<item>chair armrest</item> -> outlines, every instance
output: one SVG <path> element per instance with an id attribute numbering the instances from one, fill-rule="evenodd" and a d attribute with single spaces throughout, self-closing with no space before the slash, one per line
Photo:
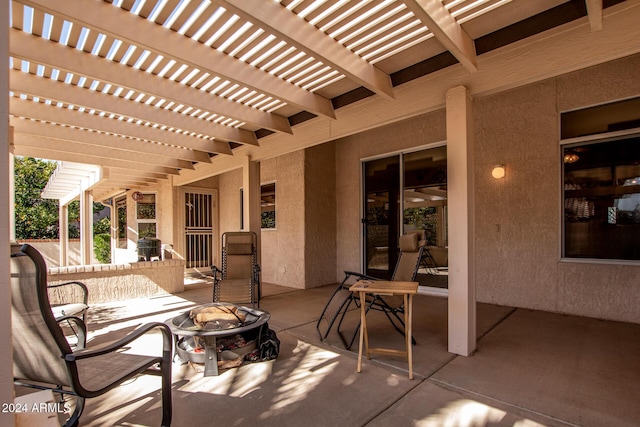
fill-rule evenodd
<path id="1" fill-rule="evenodd" d="M 106 354 L 119 349 L 139 338 L 146 333 L 156 328 L 160 329 L 163 335 L 163 352 L 171 352 L 172 348 L 171 332 L 169 328 L 166 324 L 158 322 L 154 322 L 142 325 L 121 339 L 109 345 L 94 349 L 87 349 L 81 350 L 65 355 L 65 360 L 69 362 L 73 362 L 78 360 Z"/>
<path id="2" fill-rule="evenodd" d="M 222 281 L 222 275 L 223 271 L 215 265 L 212 265 L 211 268 L 213 274 L 212 274 L 214 281 L 215 282 L 219 282 L 221 279 Z"/>
<path id="3" fill-rule="evenodd" d="M 345 275 L 345 277 L 342 283 L 344 284 L 348 278 L 349 279 L 351 276 L 355 276 L 359 280 L 371 280 L 376 281 L 381 279 L 366 275 L 366 274 L 356 272 L 348 271 L 344 271 Z"/>
<path id="4" fill-rule="evenodd" d="M 60 284 L 47 285 L 47 287 L 51 289 L 59 287 L 74 285 L 80 287 L 83 295 L 83 302 L 84 304 L 88 304 L 88 290 L 87 286 L 83 283 L 78 281 L 70 281 L 72 282 L 58 283 Z"/>
<path id="5" fill-rule="evenodd" d="M 62 322 L 67 322 L 75 324 L 77 331 L 74 331 L 78 339 L 77 346 L 77 350 L 84 349 L 86 346 L 87 330 L 85 322 L 80 318 L 76 316 L 62 316 L 64 317 L 57 318 L 56 321 L 59 325 Z"/>

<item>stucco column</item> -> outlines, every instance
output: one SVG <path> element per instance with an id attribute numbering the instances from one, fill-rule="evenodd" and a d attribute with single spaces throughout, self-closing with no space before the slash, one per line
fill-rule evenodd
<path id="1" fill-rule="evenodd" d="M 243 189 L 243 221 L 244 231 L 253 231 L 257 234 L 258 240 L 258 264 L 261 260 L 260 242 L 261 234 L 261 206 L 260 163 L 253 161 L 247 156 L 244 160 L 242 177 L 243 181 L 242 185 Z"/>
<path id="2" fill-rule="evenodd" d="M 453 353 L 466 356 L 470 355 L 476 348 L 476 315 L 474 258 L 474 218 L 473 213 L 474 203 L 473 194 L 474 190 L 473 179 L 473 130 L 472 99 L 466 87 L 460 86 L 448 90 L 446 95 L 447 158 L 448 186 L 449 262 L 448 291 L 448 350 Z"/>
<path id="3" fill-rule="evenodd" d="M 80 194 L 80 235 L 81 257 L 81 264 L 86 265 L 91 264 L 93 241 L 93 212 L 92 205 L 93 207 L 92 197 L 89 191 L 84 190 Z"/>
<path id="4" fill-rule="evenodd" d="M 12 347 L 11 330 L 10 265 L 10 249 L 9 242 L 11 238 L 10 231 L 10 212 L 12 212 L 13 199 L 10 192 L 10 182 L 13 178 L 13 169 L 10 165 L 10 145 L 11 135 L 9 127 L 9 99 L 7 95 L 9 88 L 8 72 L 1 72 L 0 77 L 0 91 L 3 95 L 0 99 L 0 172 L 6 177 L 0 180 L 0 291 L 3 296 L 0 300 L 0 340 L 3 344 L 0 349 L 0 403 L 13 403 Z M 9 59 L 8 37 L 9 19 L 9 2 L 3 2 L 0 8 L 0 23 L 3 29 L 0 39 L 0 63 L 8 65 Z M 0 425 L 10 427 L 14 426 L 14 414 L 0 411 Z"/>

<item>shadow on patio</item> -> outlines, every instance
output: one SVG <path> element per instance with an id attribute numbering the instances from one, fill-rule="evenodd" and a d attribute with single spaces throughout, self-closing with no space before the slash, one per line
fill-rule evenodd
<path id="1" fill-rule="evenodd" d="M 294 290 L 265 284 L 261 309 L 271 312 L 270 326 L 277 331 L 281 344 L 280 355 L 276 361 L 248 364 L 226 371 L 217 377 L 205 377 L 192 365 L 173 364 L 173 425 L 178 427 L 199 425 L 354 426 L 635 426 L 640 425 L 640 407 L 637 396 L 640 372 L 637 356 L 640 352 L 640 325 L 612 322 L 483 304 L 477 306 L 479 348 L 472 357 L 459 357 L 447 352 L 447 302 L 444 298 L 417 296 L 414 302 L 414 331 L 417 344 L 414 348 L 414 380 L 408 380 L 406 361 L 401 358 L 377 355 L 370 361 L 365 360 L 362 374 L 356 374 L 357 342 L 350 352 L 343 349 L 335 333 L 324 343 L 319 342 L 314 323 L 335 286 L 304 290 Z M 108 332 L 110 339 L 148 321 L 163 321 L 196 305 L 211 302 L 211 287 L 197 284 L 181 294 L 92 306 L 89 318 L 91 346 L 104 342 Z M 88 399 L 81 426 L 156 426 L 160 419 L 159 378 L 142 376 L 98 398 Z M 370 313 L 369 327 L 372 345 L 403 346 L 403 338 L 392 329 L 381 313 Z M 349 331 L 359 314 L 350 311 L 344 328 Z M 154 342 L 139 342 L 132 352 L 154 347 Z"/>

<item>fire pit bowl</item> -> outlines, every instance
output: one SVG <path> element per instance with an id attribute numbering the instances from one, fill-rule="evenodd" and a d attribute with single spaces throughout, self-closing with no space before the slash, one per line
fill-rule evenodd
<path id="1" fill-rule="evenodd" d="M 205 365 L 204 376 L 218 375 L 218 362 L 219 356 L 216 349 L 216 338 L 240 334 L 262 327 L 270 318 L 270 314 L 265 311 L 257 310 L 233 304 L 220 302 L 205 304 L 194 308 L 166 321 L 174 337 L 174 343 L 175 353 L 182 361 L 196 363 Z M 201 310 L 210 307 L 234 307 L 239 317 L 244 317 L 243 321 L 225 318 L 218 321 L 209 321 L 204 326 L 196 324 L 191 317 L 192 310 Z M 204 351 L 196 344 L 196 340 L 201 341 Z"/>

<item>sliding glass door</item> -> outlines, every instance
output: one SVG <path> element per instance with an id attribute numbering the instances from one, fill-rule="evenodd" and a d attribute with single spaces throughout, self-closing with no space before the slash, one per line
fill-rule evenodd
<path id="1" fill-rule="evenodd" d="M 391 277 L 397 258 L 396 248 L 398 240 L 399 220 L 399 191 L 400 171 L 399 157 L 396 156 L 369 161 L 364 164 L 364 206 L 365 218 L 363 218 L 365 246 L 365 273 L 372 276 L 387 279 Z"/>
<path id="2" fill-rule="evenodd" d="M 397 260 L 398 246 L 398 235 L 417 230 L 424 230 L 427 243 L 426 257 L 419 271 L 417 280 L 424 286 L 447 287 L 448 246 L 447 229 L 447 171 L 446 146 L 432 148 L 364 162 L 364 211 L 367 215 L 363 218 L 364 230 L 365 273 L 380 278 L 390 278 Z"/>

